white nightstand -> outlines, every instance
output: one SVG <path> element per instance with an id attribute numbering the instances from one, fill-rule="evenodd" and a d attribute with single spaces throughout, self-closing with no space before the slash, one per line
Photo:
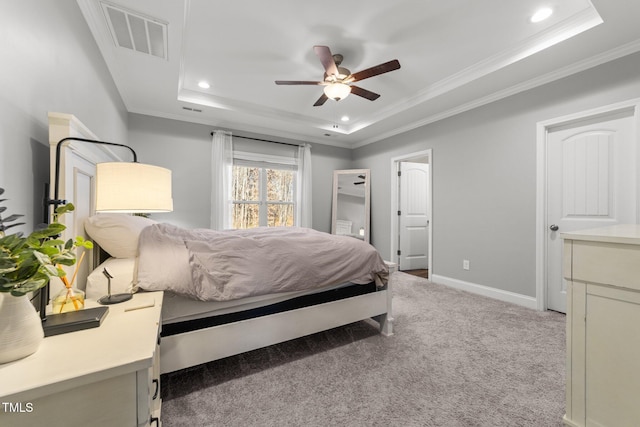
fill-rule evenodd
<path id="1" fill-rule="evenodd" d="M 25 426 L 159 426 L 161 405 L 160 395 L 159 338 L 163 292 L 136 293 L 131 301 L 109 306 L 109 312 L 100 327 L 45 338 L 36 353 L 18 361 L 0 365 L 0 425 Z M 96 306 L 95 302 L 87 300 L 87 307 Z"/>

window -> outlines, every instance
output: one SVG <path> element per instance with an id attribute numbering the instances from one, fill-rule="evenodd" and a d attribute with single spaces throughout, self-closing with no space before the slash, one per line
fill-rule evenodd
<path id="1" fill-rule="evenodd" d="M 232 228 L 243 229 L 261 226 L 293 226 L 295 222 L 295 214 L 296 210 L 295 201 L 297 172 L 295 165 L 251 161 L 234 158 L 232 185 L 233 210 L 232 215 Z"/>

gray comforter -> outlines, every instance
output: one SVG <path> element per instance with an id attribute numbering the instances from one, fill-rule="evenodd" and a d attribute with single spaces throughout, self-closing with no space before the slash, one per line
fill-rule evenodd
<path id="1" fill-rule="evenodd" d="M 376 249 L 369 244 L 352 237 L 332 235 L 310 229 L 293 227 L 263 227 L 247 230 L 216 231 L 207 229 L 185 229 L 167 224 L 155 224 L 144 229 L 140 235 L 137 275 L 138 287 L 147 290 L 168 290 L 202 300 L 223 301 L 274 293 L 314 289 L 349 282 L 362 285 L 373 281 L 380 287 L 386 284 L 388 277 L 388 269 Z"/>

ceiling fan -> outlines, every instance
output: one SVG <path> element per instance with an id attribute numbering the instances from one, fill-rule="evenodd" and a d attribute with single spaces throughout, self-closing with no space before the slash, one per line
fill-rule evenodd
<path id="1" fill-rule="evenodd" d="M 314 51 L 319 58 L 325 70 L 323 81 L 286 81 L 278 80 L 274 82 L 278 85 L 320 85 L 324 86 L 324 92 L 320 98 L 315 102 L 314 106 L 321 106 L 330 98 L 338 101 L 343 99 L 351 93 L 367 99 L 373 101 L 380 97 L 380 95 L 354 85 L 351 83 L 363 80 L 378 75 L 399 69 L 400 65 L 399 60 L 392 60 L 382 64 L 351 74 L 350 70 L 339 66 L 343 59 L 343 55 L 337 54 L 333 55 L 328 46 L 314 46 Z"/>

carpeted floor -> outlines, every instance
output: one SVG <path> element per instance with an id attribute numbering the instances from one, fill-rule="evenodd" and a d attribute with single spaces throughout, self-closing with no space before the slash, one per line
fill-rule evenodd
<path id="1" fill-rule="evenodd" d="M 183 426 L 420 426 L 561 426 L 564 412 L 565 350 L 565 316 L 554 312 L 540 312 L 438 285 L 421 278 L 402 273 L 394 273 L 395 336 L 386 338 L 379 335 L 373 323 L 361 322 L 162 376 L 162 419 L 164 427 Z"/>

